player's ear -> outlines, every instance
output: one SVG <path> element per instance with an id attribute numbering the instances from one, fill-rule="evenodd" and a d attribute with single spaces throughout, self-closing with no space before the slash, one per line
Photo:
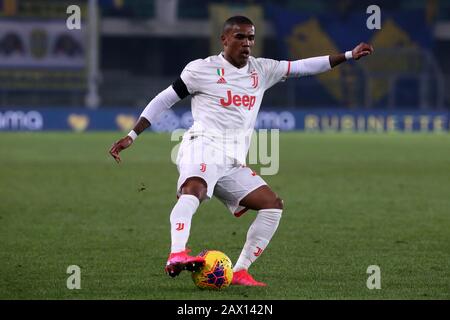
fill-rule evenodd
<path id="1" fill-rule="evenodd" d="M 223 33 L 221 36 L 221 39 L 223 46 L 227 46 L 227 38 Z"/>

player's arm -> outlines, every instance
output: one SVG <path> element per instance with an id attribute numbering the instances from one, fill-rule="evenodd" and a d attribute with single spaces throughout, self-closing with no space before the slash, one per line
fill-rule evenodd
<path id="1" fill-rule="evenodd" d="M 330 66 L 333 67 L 337 66 L 337 65 L 350 59 L 358 60 L 362 57 L 369 55 L 374 51 L 373 46 L 370 45 L 365 43 L 361 43 L 358 45 L 352 50 L 345 53 L 330 55 L 329 58 Z"/>
<path id="2" fill-rule="evenodd" d="M 358 60 L 362 57 L 369 55 L 373 52 L 373 47 L 370 45 L 365 43 L 361 43 L 352 50 L 343 53 L 326 56 L 322 56 L 304 59 L 293 61 L 290 64 L 290 72 L 289 72 L 291 76 L 301 76 L 318 74 L 327 71 L 336 66 L 348 60 L 353 59 Z"/>
<path id="3" fill-rule="evenodd" d="M 173 106 L 177 102 L 189 95 L 187 88 L 182 79 L 178 78 L 173 84 L 163 91 L 161 92 L 153 99 L 150 102 L 143 111 L 134 127 L 127 136 L 124 137 L 114 143 L 109 151 L 110 155 L 119 163 L 121 161 L 119 153 L 131 145 L 140 133 L 152 125 L 150 124 L 155 121 L 161 113 Z"/>

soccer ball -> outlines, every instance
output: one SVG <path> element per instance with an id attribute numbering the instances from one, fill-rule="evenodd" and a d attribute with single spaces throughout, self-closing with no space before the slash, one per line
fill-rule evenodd
<path id="1" fill-rule="evenodd" d="M 192 277 L 194 284 L 198 287 L 202 289 L 208 289 L 219 290 L 227 287 L 231 284 L 233 276 L 232 263 L 228 256 L 221 251 L 213 250 L 204 250 L 198 255 L 205 258 L 205 263 L 203 267 L 197 271 L 192 273 Z"/>

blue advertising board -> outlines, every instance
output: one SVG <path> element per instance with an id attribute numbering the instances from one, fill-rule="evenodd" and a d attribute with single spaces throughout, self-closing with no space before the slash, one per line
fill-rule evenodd
<path id="1" fill-rule="evenodd" d="M 332 131 L 339 132 L 449 132 L 450 112 L 410 111 L 354 111 L 330 109 L 305 110 L 299 109 L 275 109 L 265 108 L 259 114 L 256 123 L 256 129 L 278 129 L 285 131 L 328 132 Z M 128 108 L 109 108 L 94 110 L 82 108 L 49 108 L 27 109 L 12 108 L 10 109 L 0 109 L 0 131 L 73 131 L 77 132 L 90 131 L 101 131 L 120 130 L 126 132 L 132 129 L 141 111 Z M 192 116 L 189 108 L 174 108 L 161 115 L 157 122 L 152 124 L 151 130 L 158 132 L 170 132 L 179 128 L 189 128 L 192 124 Z"/>

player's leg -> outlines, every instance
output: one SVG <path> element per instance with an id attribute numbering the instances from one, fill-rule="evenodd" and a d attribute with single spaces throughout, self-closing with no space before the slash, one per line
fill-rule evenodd
<path id="1" fill-rule="evenodd" d="M 264 180 L 247 167 L 243 167 L 233 171 L 230 175 L 220 179 L 217 184 L 215 193 L 228 207 L 235 216 L 239 216 L 248 209 L 257 210 L 257 216 L 248 230 L 245 244 L 239 257 L 234 267 L 234 272 L 233 283 L 236 284 L 258 286 L 266 285 L 253 279 L 247 270 L 251 265 L 262 253 L 267 247 L 279 224 L 283 208 L 283 201 L 267 185 Z"/>
<path id="2" fill-rule="evenodd" d="M 186 180 L 181 187 L 177 203 L 172 210 L 170 215 L 171 233 L 171 251 L 165 269 L 169 276 L 174 277 L 178 275 L 183 270 L 193 271 L 204 264 L 204 258 L 198 257 L 190 256 L 186 246 L 189 237 L 192 218 L 202 201 L 206 198 L 207 190 L 207 185 L 206 181 L 199 177 L 191 177 Z"/>
<path id="3" fill-rule="evenodd" d="M 242 282 L 246 283 L 246 279 L 249 276 L 247 271 L 249 268 L 263 252 L 267 247 L 278 227 L 281 218 L 283 207 L 283 201 L 273 192 L 269 186 L 265 185 L 258 188 L 250 193 L 241 200 L 239 204 L 244 207 L 258 211 L 255 219 L 248 230 L 246 241 L 238 260 L 233 269 L 235 273 L 241 272 L 243 277 Z M 239 281 L 237 277 L 235 283 Z"/>
<path id="4" fill-rule="evenodd" d="M 207 189 L 207 182 L 203 179 L 199 177 L 190 177 L 184 182 L 180 188 L 180 195 L 178 196 L 178 200 L 170 215 L 171 233 L 171 253 L 184 251 L 189 237 L 192 218 L 202 201 L 206 199 Z"/>
<path id="5" fill-rule="evenodd" d="M 258 210 L 256 211 L 267 209 L 274 208 L 282 210 L 283 208 L 283 201 L 268 185 L 264 185 L 252 191 L 241 200 L 239 204 L 242 206 L 252 210 Z"/>
<path id="6" fill-rule="evenodd" d="M 171 251 L 165 269 L 168 274 L 172 277 L 176 276 L 183 270 L 193 271 L 199 267 L 204 263 L 204 258 L 200 257 L 190 256 L 186 246 L 189 238 L 192 218 L 202 201 L 212 196 L 214 186 L 217 180 L 217 166 L 213 165 L 207 167 L 203 164 L 184 164 L 179 166 L 180 176 L 178 183 L 178 200 L 171 212 L 170 216 L 171 234 Z"/>
<path id="7" fill-rule="evenodd" d="M 212 197 L 213 191 L 218 179 L 222 173 L 224 166 L 214 160 L 215 150 L 212 146 L 211 148 L 209 139 L 198 137 L 193 138 L 184 139 L 180 147 L 177 159 L 177 165 L 180 175 L 177 186 L 178 201 L 172 211 L 170 216 L 171 232 L 171 253 L 168 260 L 166 268 L 167 273 L 173 277 L 177 275 L 183 270 L 194 270 L 204 263 L 204 257 L 193 257 L 188 255 L 188 251 L 186 247 L 189 237 L 192 218 L 200 204 L 204 200 Z"/>

